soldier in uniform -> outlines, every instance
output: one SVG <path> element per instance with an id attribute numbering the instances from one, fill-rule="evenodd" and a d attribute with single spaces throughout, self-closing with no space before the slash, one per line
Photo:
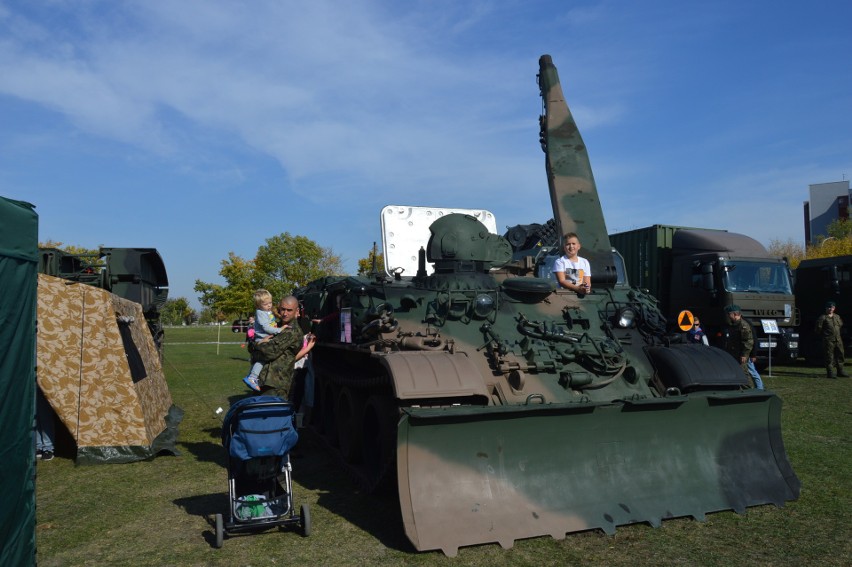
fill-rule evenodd
<path id="1" fill-rule="evenodd" d="M 751 352 L 754 345 L 753 332 L 750 324 L 742 318 L 740 306 L 734 304 L 726 307 L 725 310 L 729 318 L 730 323 L 727 341 L 726 342 L 726 349 L 740 364 L 747 378 L 751 378 L 754 382 L 755 389 L 763 390 L 764 386 L 751 360 Z"/>
<path id="2" fill-rule="evenodd" d="M 279 307 L 282 331 L 265 342 L 257 344 L 255 348 L 259 357 L 265 364 L 259 376 L 259 381 L 263 394 L 277 396 L 287 400 L 291 399 L 294 373 L 294 363 L 307 355 L 312 349 L 315 344 L 316 338 L 311 334 L 305 335 L 296 320 L 298 312 L 298 300 L 293 296 L 288 296 L 281 300 Z"/>
<path id="3" fill-rule="evenodd" d="M 834 379 L 836 376 L 847 377 L 850 375 L 844 372 L 843 366 L 845 357 L 842 339 L 840 331 L 843 324 L 842 319 L 835 312 L 836 304 L 832 301 L 828 301 L 825 306 L 825 314 L 821 315 L 817 321 L 815 328 L 816 334 L 821 337 L 823 343 L 825 364 L 828 379 Z M 837 374 L 835 376 L 835 366 L 837 370 Z"/>

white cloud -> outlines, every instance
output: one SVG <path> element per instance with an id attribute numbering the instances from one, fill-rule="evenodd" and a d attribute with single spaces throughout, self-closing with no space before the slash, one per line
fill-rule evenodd
<path id="1" fill-rule="evenodd" d="M 850 89 L 850 77 L 812 72 L 817 44 L 821 66 L 844 68 L 849 37 L 819 24 L 809 10 L 777 14 L 797 35 L 789 41 L 760 25 L 763 10 L 734 3 L 717 10 L 668 1 L 631 6 L 605 1 L 576 6 L 557 1 L 523 2 L 260 0 L 252 3 L 142 0 L 135 2 L 3 3 L 0 7 L 0 105 L 29 115 L 4 124 L 4 156 L 0 156 L 0 192 L 28 188 L 43 202 L 43 225 L 53 231 L 64 221 L 47 206 L 69 180 L 44 168 L 36 144 L 53 161 L 64 159 L 97 172 L 98 182 L 78 182 L 83 201 L 109 201 L 109 190 L 138 175 L 159 208 L 141 199 L 135 214 L 157 218 L 196 237 L 197 223 L 227 224 L 236 214 L 233 202 L 259 194 L 275 202 L 295 199 L 325 213 L 331 220 L 316 236 L 301 217 L 271 224 L 266 233 L 211 235 L 204 269 L 175 264 L 173 281 L 212 279 L 228 247 L 250 255 L 265 237 L 289 229 L 336 245 L 355 262 L 374 237 L 361 229 L 357 238 L 335 222 L 338 215 L 359 228 L 373 223 L 381 206 L 390 203 L 488 208 L 497 214 L 498 226 L 544 221 L 550 214 L 537 122 L 540 105 L 535 79 L 539 54 L 552 53 L 573 112 L 589 149 L 610 231 L 660 223 L 698 224 L 747 232 L 762 241 L 801 233 L 801 204 L 808 184 L 850 173 L 852 116 L 837 111 Z M 750 62 L 769 51 L 788 58 L 760 72 Z M 784 86 L 784 104 L 769 104 L 773 90 Z M 81 237 L 52 233 L 57 240 L 90 244 Z M 166 249 L 181 241 L 179 233 L 169 233 Z M 808 18 L 809 27 L 795 27 L 797 18 Z M 116 244 L 94 234 L 94 243 Z M 795 80 L 770 80 L 776 73 Z M 821 77 L 832 89 L 819 89 Z M 126 218 L 120 227 L 136 226 Z"/>

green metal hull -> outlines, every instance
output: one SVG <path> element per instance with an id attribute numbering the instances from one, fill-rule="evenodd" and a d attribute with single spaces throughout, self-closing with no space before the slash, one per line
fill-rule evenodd
<path id="1" fill-rule="evenodd" d="M 616 526 L 644 521 L 658 527 L 662 519 L 686 516 L 702 519 L 706 513 L 724 510 L 742 511 L 749 506 L 771 503 L 779 506 L 799 496 L 799 483 L 787 459 L 780 433 L 781 400 L 772 393 L 757 392 L 747 395 L 736 391 L 660 399 L 637 403 L 538 405 L 515 407 L 451 407 L 440 409 L 407 409 L 399 425 L 397 462 L 400 499 L 406 534 L 418 550 L 439 549 L 453 557 L 460 546 L 496 542 L 508 549 L 516 539 L 547 535 L 561 540 L 566 533 L 598 528 L 612 534 Z"/>
<path id="2" fill-rule="evenodd" d="M 319 343 L 313 352 L 322 432 L 366 491 L 383 487 L 395 471 L 405 532 L 417 550 L 439 549 L 451 557 L 462 546 L 496 542 L 508 548 L 518 539 L 596 529 L 612 533 L 618 525 L 641 522 L 657 525 L 665 518 L 691 516 L 701 519 L 706 513 L 770 503 L 780 506 L 799 495 L 799 485 L 785 454 L 780 431 L 781 401 L 775 394 L 748 390 L 748 378 L 738 360 L 716 347 L 688 344 L 666 332 L 666 321 L 655 299 L 623 278 L 625 272 L 610 244 L 586 149 L 567 104 L 550 56 L 539 59 L 538 84 L 544 107 L 539 138 L 543 146 L 556 233 L 566 240 L 577 237 L 591 269 L 592 289 L 580 291 L 553 276 L 555 266 L 578 279 L 579 274 L 558 259 L 562 251 L 525 236 L 514 240 L 532 247 L 517 250 L 508 238 L 494 234 L 473 214 L 430 210 L 429 235 L 406 234 L 414 207 L 395 206 L 386 209 L 409 220 L 395 224 L 401 246 L 418 264 L 412 275 L 399 268 L 363 277 L 328 277 L 296 292 L 311 318 L 338 322 L 317 328 Z"/>

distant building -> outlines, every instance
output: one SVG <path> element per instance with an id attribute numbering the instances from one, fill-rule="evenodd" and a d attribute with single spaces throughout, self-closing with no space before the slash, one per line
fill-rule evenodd
<path id="1" fill-rule="evenodd" d="M 809 185 L 809 200 L 804 202 L 804 213 L 805 239 L 808 244 L 815 244 L 820 236 L 828 236 L 828 224 L 838 219 L 848 219 L 851 194 L 849 180 Z"/>

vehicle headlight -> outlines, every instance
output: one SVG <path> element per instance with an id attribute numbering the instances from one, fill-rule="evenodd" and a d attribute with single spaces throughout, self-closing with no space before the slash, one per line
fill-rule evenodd
<path id="1" fill-rule="evenodd" d="M 481 318 L 487 318 L 494 309 L 494 300 L 490 295 L 484 294 L 480 294 L 475 298 L 474 305 L 474 312 L 476 317 Z"/>
<path id="2" fill-rule="evenodd" d="M 628 307 L 619 309 L 616 315 L 616 325 L 622 328 L 633 328 L 636 324 L 637 315 L 635 309 Z"/>

